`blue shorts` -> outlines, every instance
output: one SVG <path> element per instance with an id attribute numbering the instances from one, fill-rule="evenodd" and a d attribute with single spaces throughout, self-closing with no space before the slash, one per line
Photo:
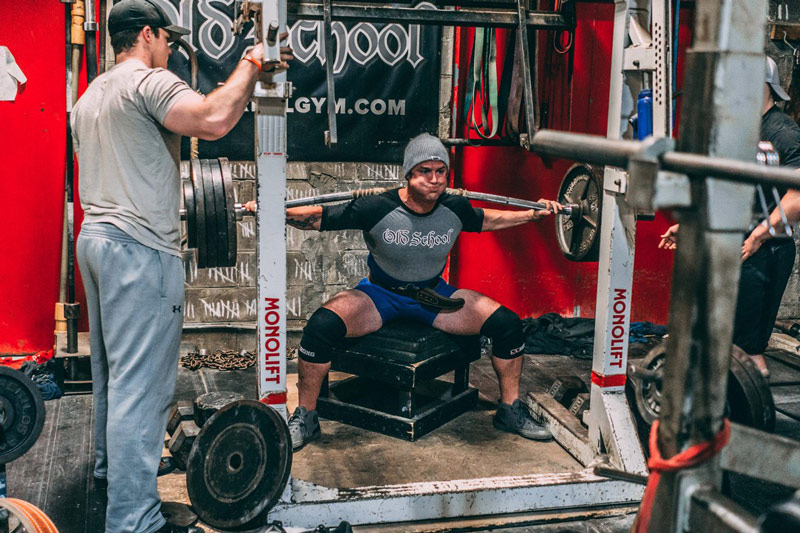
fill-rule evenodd
<path id="1" fill-rule="evenodd" d="M 354 288 L 365 293 L 374 303 L 381 317 L 384 324 L 394 320 L 404 318 L 418 320 L 431 326 L 440 309 L 421 304 L 412 298 L 402 296 L 371 282 L 366 277 Z M 457 288 L 450 285 L 440 278 L 438 282 L 433 289 L 437 294 L 450 298 Z"/>

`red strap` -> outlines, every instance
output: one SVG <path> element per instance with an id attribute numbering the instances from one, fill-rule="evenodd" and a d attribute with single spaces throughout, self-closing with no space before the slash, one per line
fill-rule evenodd
<path id="1" fill-rule="evenodd" d="M 695 444 L 682 452 L 668 459 L 663 459 L 658 448 L 657 435 L 659 420 L 655 421 L 652 426 L 649 441 L 650 457 L 648 464 L 650 471 L 648 482 L 634 528 L 634 533 L 645 533 L 648 529 L 653 501 L 656 494 L 661 472 L 674 471 L 695 466 L 707 461 L 716 455 L 727 445 L 730 435 L 730 425 L 728 419 L 724 419 L 722 428 L 712 441 Z"/>

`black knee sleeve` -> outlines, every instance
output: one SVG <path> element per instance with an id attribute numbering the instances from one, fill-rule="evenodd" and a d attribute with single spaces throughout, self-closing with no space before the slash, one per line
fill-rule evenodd
<path id="1" fill-rule="evenodd" d="M 301 359 L 314 363 L 326 363 L 331 361 L 331 349 L 341 344 L 346 335 L 347 328 L 341 317 L 334 312 L 326 308 L 319 308 L 309 319 L 304 329 L 299 349 L 299 355 Z"/>
<path id="2" fill-rule="evenodd" d="M 503 359 L 512 359 L 522 355 L 524 347 L 524 338 L 522 322 L 517 314 L 502 305 L 485 321 L 481 328 L 480 334 L 492 338 L 492 352 L 494 356 Z"/>

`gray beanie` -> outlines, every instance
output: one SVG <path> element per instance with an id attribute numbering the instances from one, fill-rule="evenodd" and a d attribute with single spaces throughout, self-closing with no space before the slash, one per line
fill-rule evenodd
<path id="1" fill-rule="evenodd" d="M 447 150 L 439 139 L 427 133 L 423 133 L 411 139 L 404 151 L 403 170 L 403 174 L 406 178 L 415 166 L 421 163 L 434 160 L 443 162 L 449 167 L 449 155 Z"/>

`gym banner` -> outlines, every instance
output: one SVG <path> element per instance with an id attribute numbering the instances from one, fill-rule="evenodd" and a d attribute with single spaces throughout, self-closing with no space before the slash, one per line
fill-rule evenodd
<path id="1" fill-rule="evenodd" d="M 288 105 L 288 158 L 300 161 L 398 162 L 408 139 L 422 131 L 435 134 L 438 126 L 438 108 L 441 28 L 437 26 L 333 22 L 334 69 L 338 144 L 329 148 L 324 145 L 324 131 L 328 129 L 328 120 L 323 25 L 322 21 L 289 21 L 289 42 L 295 54 L 288 76 L 295 89 Z M 205 95 L 226 79 L 238 63 L 247 47 L 253 43 L 254 33 L 251 22 L 245 25 L 242 35 L 233 36 L 231 29 L 234 0 L 152 0 L 162 7 L 174 22 L 193 31 L 185 39 L 197 53 L 199 89 Z M 233 160 L 252 160 L 254 156 L 254 113 L 247 112 L 235 129 L 224 138 L 214 142 L 200 142 L 200 157 L 226 156 Z M 179 49 L 170 56 L 169 68 L 189 83 L 190 77 L 189 61 L 185 52 Z M 431 3 L 416 4 L 418 9 L 435 9 Z M 184 140 L 183 156 L 188 158 L 188 140 Z"/>

